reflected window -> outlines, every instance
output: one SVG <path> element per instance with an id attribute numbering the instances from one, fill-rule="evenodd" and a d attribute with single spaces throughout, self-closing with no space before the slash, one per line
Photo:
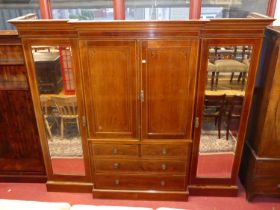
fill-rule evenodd
<path id="1" fill-rule="evenodd" d="M 67 46 L 33 46 L 32 51 L 36 74 L 38 88 L 40 95 L 41 108 L 46 132 L 50 155 L 54 174 L 67 174 L 84 175 L 85 173 L 82 147 L 79 124 L 80 119 L 78 113 L 77 100 L 75 88 L 75 76 L 72 61 L 72 54 L 71 47 Z"/>
<path id="2" fill-rule="evenodd" d="M 268 3 L 269 0 L 216 0 L 202 0 L 201 17 L 202 19 L 217 18 L 243 18 L 247 17 L 250 13 L 255 12 L 262 14 L 266 14 Z"/>
<path id="3" fill-rule="evenodd" d="M 211 46 L 208 51 L 208 55 L 205 90 L 203 115 L 199 149 L 199 153 L 197 173 L 197 177 L 231 177 L 231 173 L 238 137 L 239 128 L 246 86 L 248 73 L 250 65 L 252 50 L 252 46 Z"/>
<path id="4" fill-rule="evenodd" d="M 127 20 L 184 20 L 189 19 L 189 0 L 168 1 L 164 0 L 138 1 L 140 0 L 126 0 L 125 3 L 126 14 L 125 15 Z"/>
<path id="5" fill-rule="evenodd" d="M 113 10 L 113 0 L 97 1 L 90 1 L 82 0 L 78 1 L 58 0 L 51 0 L 53 17 L 55 19 L 68 19 L 89 20 L 112 20 L 114 19 Z"/>
<path id="6" fill-rule="evenodd" d="M 14 26 L 9 23 L 7 23 L 7 19 L 8 20 L 21 16 L 31 13 L 33 13 L 37 14 L 37 17 L 40 17 L 40 11 L 39 7 L 38 0 L 13 0 L 7 1 L 9 0 L 2 0 L 4 1 L 0 1 L 0 17 L 1 15 L 0 22 L 0 30 L 17 30 Z"/>

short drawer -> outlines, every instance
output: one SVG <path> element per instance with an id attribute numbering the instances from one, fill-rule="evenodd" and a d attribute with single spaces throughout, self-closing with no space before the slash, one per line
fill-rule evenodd
<path id="1" fill-rule="evenodd" d="M 114 171 L 117 172 L 133 172 L 140 171 L 141 169 L 141 162 L 137 160 L 131 160 L 113 159 L 95 159 L 94 161 L 95 171 L 98 172 Z"/>
<path id="2" fill-rule="evenodd" d="M 138 156 L 139 154 L 138 149 L 138 145 L 130 145 L 114 144 L 116 145 L 110 144 L 93 144 L 92 147 L 93 155 L 102 156 Z"/>
<path id="3" fill-rule="evenodd" d="M 181 161 L 163 160 L 143 160 L 142 163 L 142 167 L 143 171 L 147 172 L 151 172 L 162 173 L 160 172 L 167 173 L 185 173 L 186 169 L 186 161 Z"/>
<path id="4" fill-rule="evenodd" d="M 145 156 L 162 157 L 170 157 L 187 156 L 187 155 L 189 152 L 189 144 L 181 145 L 155 144 L 143 144 L 145 145 L 141 145 L 141 154 L 144 158 Z"/>
<path id="5" fill-rule="evenodd" d="M 135 175 L 121 175 L 117 176 L 115 175 L 101 174 L 97 174 L 99 175 L 95 175 L 95 182 L 94 186 L 95 188 L 104 189 L 130 189 L 141 190 L 139 189 L 146 190 L 185 190 L 185 177 L 183 176 L 157 176 Z"/>
<path id="6" fill-rule="evenodd" d="M 256 177 L 270 177 L 279 178 L 280 180 L 280 161 L 257 161 L 256 163 L 256 167 L 255 171 Z"/>
<path id="7" fill-rule="evenodd" d="M 267 179 L 269 178 L 263 179 L 265 178 L 261 179 L 262 178 L 255 179 L 253 184 L 254 186 L 254 191 L 256 194 L 260 194 L 260 195 L 264 194 L 271 195 L 280 195 L 280 177 L 276 179 Z"/>

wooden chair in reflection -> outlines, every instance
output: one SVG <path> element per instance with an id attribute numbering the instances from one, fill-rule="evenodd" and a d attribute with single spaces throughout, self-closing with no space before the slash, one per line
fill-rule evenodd
<path id="1" fill-rule="evenodd" d="M 79 127 L 79 122 L 77 110 L 77 100 L 76 96 L 53 96 L 52 99 L 54 102 L 57 108 L 58 112 L 58 117 L 59 117 L 61 121 L 60 120 L 61 126 L 60 124 L 61 130 L 61 137 L 63 140 L 64 136 L 64 123 L 73 123 L 73 119 L 77 127 L 78 131 L 79 132 L 80 132 Z"/>
<path id="2" fill-rule="evenodd" d="M 224 108 L 225 104 L 226 96 L 225 94 L 221 95 L 205 95 L 204 102 L 204 108 L 203 117 L 206 118 L 214 118 L 215 122 L 215 126 L 218 126 L 218 134 L 219 140 L 221 137 L 221 129 L 222 117 L 224 112 Z"/>
<path id="3" fill-rule="evenodd" d="M 236 96 L 236 95 L 232 97 L 234 98 L 229 99 L 227 104 L 228 110 L 226 122 L 226 138 L 228 141 L 229 133 L 229 132 L 232 127 L 232 126 L 236 126 L 235 127 L 237 131 L 239 128 L 239 122 L 241 117 L 243 102 L 244 97 L 242 96 Z"/>
<path id="4" fill-rule="evenodd" d="M 40 99 L 41 105 L 44 121 L 46 128 L 48 134 L 50 138 L 51 141 L 53 138 L 52 134 L 51 129 L 56 122 L 57 124 L 56 118 L 53 116 L 52 109 L 55 106 L 53 102 L 48 96 L 44 95 L 40 95 Z"/>

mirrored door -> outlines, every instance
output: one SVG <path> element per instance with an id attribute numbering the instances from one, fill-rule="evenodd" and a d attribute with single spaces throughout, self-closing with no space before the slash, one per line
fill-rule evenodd
<path id="1" fill-rule="evenodd" d="M 201 123 L 201 130 L 199 146 L 199 151 L 197 171 L 197 177 L 206 177 L 229 178 L 231 177 L 234 159 L 236 152 L 236 147 L 238 140 L 239 130 L 247 81 L 248 73 L 250 66 L 252 51 L 252 46 L 245 45 L 229 46 L 217 46 L 213 45 L 208 47 L 207 71 L 205 77 L 205 87 L 203 107 Z"/>
<path id="2" fill-rule="evenodd" d="M 194 145 L 192 158 L 191 175 L 191 183 L 192 189 L 196 189 L 213 190 L 219 191 L 219 186 L 223 186 L 226 191 L 230 193 L 236 193 L 237 187 L 236 179 L 237 179 L 241 156 L 245 138 L 249 112 L 253 94 L 259 54 L 261 49 L 261 44 L 260 39 L 240 39 L 234 38 L 232 39 L 224 38 L 222 39 L 206 39 L 202 41 L 200 68 L 198 78 L 198 87 L 197 92 L 194 137 Z"/>
<path id="3" fill-rule="evenodd" d="M 83 150 L 81 136 L 81 119 L 79 115 L 79 110 L 76 90 L 75 71 L 73 63 L 72 52 L 71 46 L 63 45 L 50 46 L 32 45 L 32 56 L 34 64 L 36 78 L 36 82 L 40 100 L 41 115 L 43 119 L 43 123 L 45 131 L 52 170 L 53 174 L 66 175 L 85 175 L 85 170 Z"/>

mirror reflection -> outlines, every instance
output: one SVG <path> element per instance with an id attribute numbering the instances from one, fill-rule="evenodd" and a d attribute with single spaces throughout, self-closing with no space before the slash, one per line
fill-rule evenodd
<path id="1" fill-rule="evenodd" d="M 247 79 L 250 64 L 252 48 L 251 46 L 211 46 L 209 48 L 207 65 L 206 84 L 204 99 L 204 104 L 201 135 L 200 140 L 197 173 L 197 177 L 231 177 L 233 163 L 236 147 L 238 140 L 238 134 Z"/>
<path id="2" fill-rule="evenodd" d="M 75 89 L 74 71 L 72 63 L 72 54 L 70 46 L 32 46 L 32 51 L 37 81 L 38 88 L 40 96 L 41 108 L 47 137 L 53 172 L 55 174 L 78 175 L 85 175 L 83 153 L 79 125 L 79 120 L 77 104 L 77 99 Z"/>

